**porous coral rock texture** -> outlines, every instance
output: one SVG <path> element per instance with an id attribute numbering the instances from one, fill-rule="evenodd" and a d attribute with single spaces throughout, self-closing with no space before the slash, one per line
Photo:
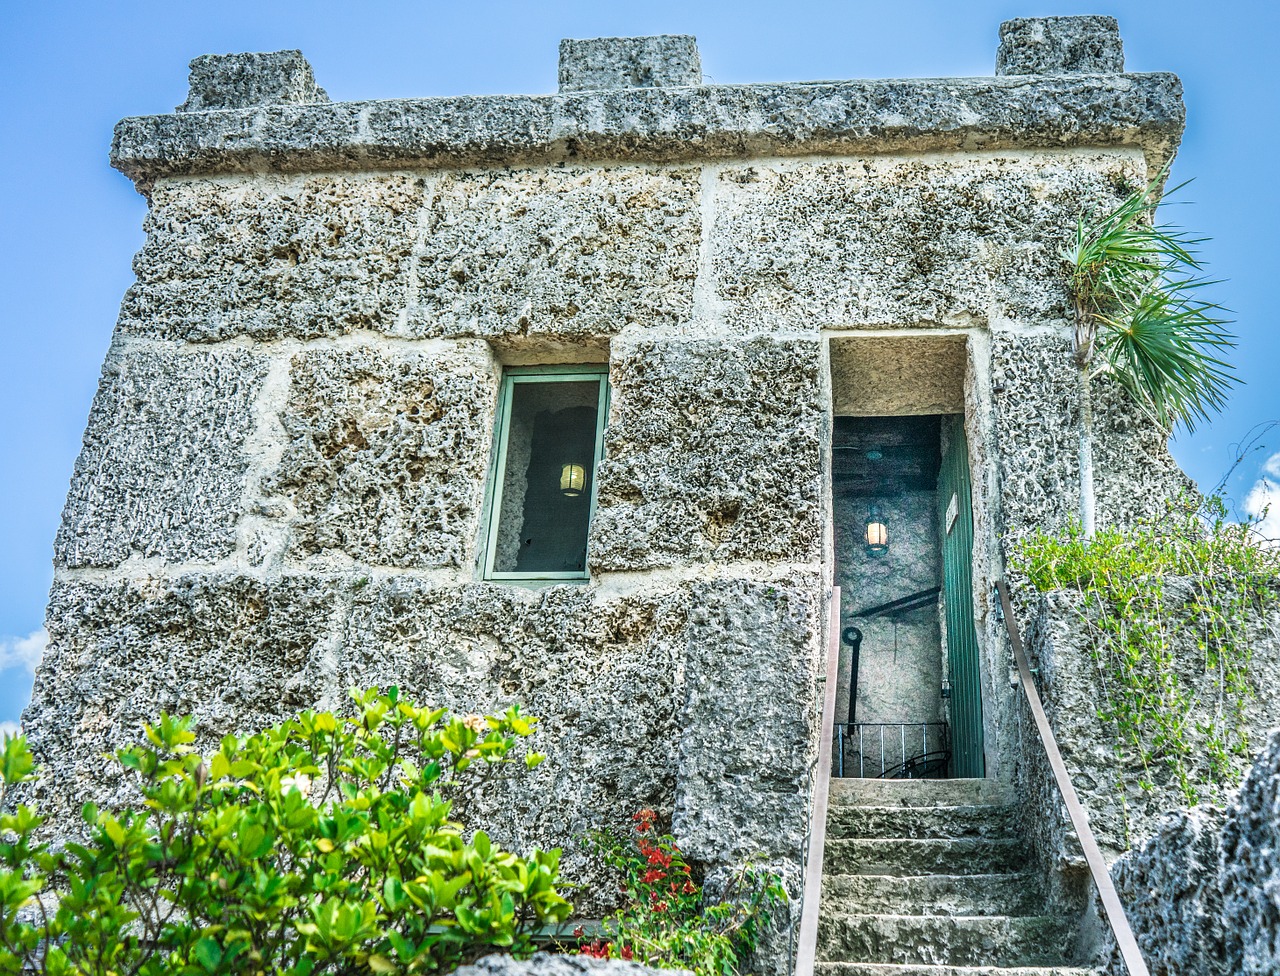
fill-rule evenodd
<path id="1" fill-rule="evenodd" d="M 389 331 L 405 307 L 416 222 L 423 204 L 424 180 L 417 174 L 327 174 L 285 179 L 228 177 L 163 180 L 150 190 L 150 207 L 144 227 L 148 238 L 133 262 L 137 281 L 128 291 L 121 311 L 120 330 L 140 336 L 207 342 L 235 337 L 311 339 L 362 330 Z"/>
<path id="2" fill-rule="evenodd" d="M 263 477 L 264 496 L 284 501 L 289 537 L 289 557 L 297 561 L 353 560 L 362 564 L 408 567 L 465 566 L 473 559 L 488 460 L 490 416 L 499 378 L 488 349 L 477 342 L 438 349 L 350 346 L 302 351 L 291 358 L 289 394 L 278 413 L 286 443 L 274 468 Z"/>
<path id="3" fill-rule="evenodd" d="M 166 348 L 121 349 L 117 345 L 108 357 L 90 415 L 55 545 L 55 565 L 67 568 L 116 566 L 131 558 L 157 558 L 168 563 L 215 562 L 234 552 L 242 509 L 243 479 L 250 466 L 256 425 L 255 404 L 268 370 L 267 358 L 249 349 L 189 353 Z"/>
<path id="4" fill-rule="evenodd" d="M 1051 319 L 1065 314 L 1067 297 L 1059 252 L 1081 213 L 1109 211 L 1132 188 L 1141 185 L 1141 160 L 1132 151 L 1054 155 L 1027 153 L 869 158 L 812 162 L 763 161 L 725 167 L 718 175 L 715 225 L 711 240 L 711 269 L 727 321 L 741 328 L 797 329 L 875 325 L 963 325 L 993 316 Z"/>
<path id="5" fill-rule="evenodd" d="M 795 337 L 654 338 L 632 332 L 615 343 L 611 367 L 612 411 L 599 478 L 599 502 L 592 528 L 590 556 L 594 570 L 631 571 L 707 561 L 810 561 L 820 557 L 822 532 L 822 453 L 828 427 L 818 394 L 822 384 L 821 346 L 816 339 Z"/>
<path id="6" fill-rule="evenodd" d="M 600 959 L 588 956 L 538 952 L 526 960 L 518 960 L 507 954 L 496 954 L 484 957 L 475 962 L 458 968 L 455 972 L 458 976 L 659 976 L 690 976 L 688 971 L 676 969 L 657 969 L 630 961 Z"/>
<path id="7" fill-rule="evenodd" d="M 690 316 L 701 232 L 700 182 L 698 169 L 660 169 L 632 166 L 449 174 L 432 183 L 415 259 L 416 299 L 407 330 L 411 335 L 477 336 L 508 345 L 521 339 L 596 344 L 632 323 L 650 327 L 682 324 Z"/>
<path id="8" fill-rule="evenodd" d="M 108 756 L 118 748 L 142 739 L 143 723 L 156 721 L 161 713 L 195 715 L 199 749 L 213 750 L 224 733 L 252 733 L 320 703 L 332 691 L 324 662 L 334 609 L 341 605 L 339 584 L 323 577 L 284 575 L 269 582 L 234 574 L 191 573 L 170 577 L 54 582 L 47 615 L 49 643 L 23 723 L 34 753 L 46 772 L 34 792 L 41 812 L 66 828 L 76 823 L 81 803 L 117 804 L 135 799 L 123 770 Z"/>
<path id="9" fill-rule="evenodd" d="M 1222 831 L 1221 856 L 1222 921 L 1228 960 L 1239 960 L 1239 972 L 1244 976 L 1264 976 L 1280 971 L 1280 730 L 1271 735 L 1230 808 Z"/>

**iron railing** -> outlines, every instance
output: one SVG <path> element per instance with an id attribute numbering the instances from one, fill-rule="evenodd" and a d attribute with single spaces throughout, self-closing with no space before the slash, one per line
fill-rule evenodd
<path id="1" fill-rule="evenodd" d="M 950 753 L 948 726 L 946 722 L 902 722 L 898 723 L 836 723 L 834 727 L 833 753 L 834 757 L 833 774 L 838 777 L 875 778 L 943 778 Z"/>
<path id="2" fill-rule="evenodd" d="M 996 585 L 1001 613 L 1005 621 L 1022 687 L 1056 783 L 1076 832 L 1107 920 L 1130 976 L 1150 976 L 1148 970 L 1096 840 L 1090 827 L 1088 817 L 1075 791 L 1035 685 L 1018 628 L 1014 618 L 1008 588 L 1002 579 Z"/>

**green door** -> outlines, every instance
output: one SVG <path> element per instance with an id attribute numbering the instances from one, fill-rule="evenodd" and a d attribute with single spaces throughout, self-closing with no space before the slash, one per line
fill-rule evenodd
<path id="1" fill-rule="evenodd" d="M 979 673 L 978 646 L 972 606 L 972 554 L 973 532 L 968 451 L 961 416 L 943 417 L 945 451 L 940 472 L 938 497 L 943 563 L 943 591 L 946 626 L 947 655 L 951 694 L 952 776 L 982 778 L 985 774 L 982 707 Z"/>

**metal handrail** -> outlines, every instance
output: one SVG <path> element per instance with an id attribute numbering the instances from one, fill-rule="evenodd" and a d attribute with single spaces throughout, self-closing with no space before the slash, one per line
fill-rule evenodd
<path id="1" fill-rule="evenodd" d="M 802 910 L 796 957 L 795 976 L 813 976 L 816 958 L 826 824 L 829 800 L 840 642 L 840 587 L 833 587 L 831 596 L 828 649 L 825 673 L 825 683 L 817 765 L 812 789 L 813 797 L 807 857 L 802 898 Z"/>
<path id="2" fill-rule="evenodd" d="M 1096 840 L 1089 825 L 1088 816 L 1076 794 L 1034 682 L 1013 612 L 1008 589 L 1004 580 L 997 580 L 996 587 L 1019 674 L 1020 681 L 1056 782 L 1079 840 L 1106 916 L 1130 976 L 1149 976 L 1149 972 Z"/>

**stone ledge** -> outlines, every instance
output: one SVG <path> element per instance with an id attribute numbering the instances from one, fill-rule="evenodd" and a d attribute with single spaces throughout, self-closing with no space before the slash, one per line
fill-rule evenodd
<path id="1" fill-rule="evenodd" d="M 1180 80 L 1170 73 L 915 79 L 615 90 L 543 95 L 449 97 L 260 107 L 126 118 L 116 125 L 110 163 L 145 189 L 156 178 L 203 173 L 369 169 L 414 165 L 453 167 L 551 163 L 565 160 L 662 161 L 780 156 L 1071 147 L 1140 146 L 1151 166 L 1162 166 L 1177 148 L 1186 118 Z"/>

